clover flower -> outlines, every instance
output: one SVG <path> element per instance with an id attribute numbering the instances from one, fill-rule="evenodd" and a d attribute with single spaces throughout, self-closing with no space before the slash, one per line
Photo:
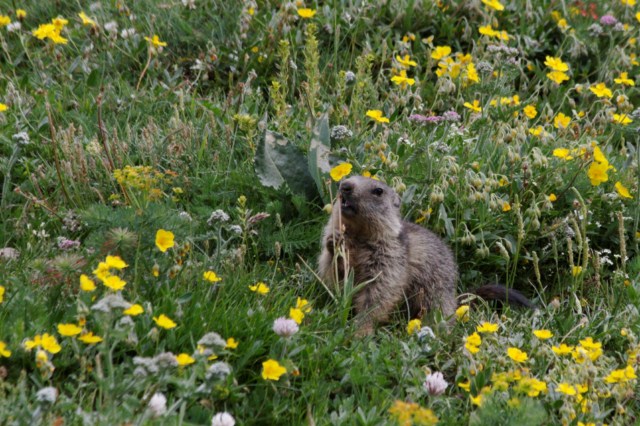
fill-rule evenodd
<path id="1" fill-rule="evenodd" d="M 447 382 L 444 378 L 442 372 L 436 372 L 427 375 L 423 384 L 423 386 L 428 393 L 433 396 L 441 395 L 445 391 L 448 386 Z"/>
<path id="2" fill-rule="evenodd" d="M 152 417 L 156 418 L 164 415 L 167 411 L 167 405 L 166 407 L 167 400 L 165 396 L 161 393 L 158 392 L 153 395 L 149 401 L 148 405 L 148 409 L 152 416 Z"/>
<path id="3" fill-rule="evenodd" d="M 226 412 L 219 412 L 214 415 L 212 419 L 211 426 L 233 426 L 235 425 L 235 421 L 234 417 L 230 414 Z"/>
<path id="4" fill-rule="evenodd" d="M 290 318 L 280 317 L 275 320 L 272 327 L 273 331 L 280 337 L 288 338 L 298 332 L 299 328 L 297 322 Z"/>

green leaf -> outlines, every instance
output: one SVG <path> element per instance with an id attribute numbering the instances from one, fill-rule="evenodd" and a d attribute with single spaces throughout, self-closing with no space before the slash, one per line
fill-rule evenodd
<path id="1" fill-rule="evenodd" d="M 327 195 L 325 189 L 323 176 L 329 173 L 331 168 L 329 163 L 330 145 L 330 135 L 328 114 L 324 113 L 317 121 L 313 131 L 308 154 L 308 163 L 309 171 L 316 185 L 318 191 L 323 197 Z"/>
<path id="2" fill-rule="evenodd" d="M 258 145 L 255 158 L 255 170 L 263 186 L 280 189 L 285 182 L 293 193 L 304 195 L 308 199 L 313 199 L 317 197 L 318 193 L 314 180 L 308 169 L 304 154 L 300 149 L 280 134 L 266 130 Z"/>

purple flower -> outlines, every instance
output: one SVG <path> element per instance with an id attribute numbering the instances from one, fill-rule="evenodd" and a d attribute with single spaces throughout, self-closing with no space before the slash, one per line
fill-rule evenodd
<path id="1" fill-rule="evenodd" d="M 457 122 L 461 120 L 461 116 L 455 111 L 448 111 L 444 113 L 443 112 L 443 117 L 446 121 Z"/>
<path id="2" fill-rule="evenodd" d="M 81 243 L 79 241 L 75 240 L 71 240 L 63 237 L 59 237 L 57 241 L 58 246 L 61 250 L 65 251 L 73 249 L 80 247 Z"/>
<path id="3" fill-rule="evenodd" d="M 618 21 L 614 16 L 607 14 L 608 15 L 603 15 L 600 20 L 600 22 L 602 25 L 611 26 L 615 25 Z"/>
<path id="4" fill-rule="evenodd" d="M 415 121 L 421 123 L 437 123 L 443 120 L 444 120 L 444 118 L 440 116 L 426 116 L 418 114 L 413 114 L 409 116 L 409 120 Z"/>
<path id="5" fill-rule="evenodd" d="M 285 317 L 280 317 L 275 320 L 273 324 L 273 331 L 281 337 L 287 338 L 293 335 L 298 332 L 299 328 L 297 323 L 293 320 Z"/>

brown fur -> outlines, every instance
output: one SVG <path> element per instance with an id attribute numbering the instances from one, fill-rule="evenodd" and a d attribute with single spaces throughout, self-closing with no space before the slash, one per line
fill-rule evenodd
<path id="1" fill-rule="evenodd" d="M 427 311 L 439 308 L 446 317 L 452 315 L 457 307 L 456 296 L 457 265 L 450 249 L 438 236 L 420 226 L 402 220 L 400 214 L 400 198 L 391 188 L 379 181 L 355 175 L 340 184 L 340 195 L 333 207 L 331 218 L 325 228 L 322 239 L 322 250 L 319 260 L 319 273 L 322 279 L 331 283 L 344 279 L 344 265 L 353 270 L 355 284 L 366 283 L 354 296 L 354 306 L 360 325 L 360 334 L 371 333 L 375 324 L 386 321 L 395 308 L 406 300 L 412 317 L 420 317 Z M 343 242 L 346 259 L 336 259 L 335 254 Z"/>

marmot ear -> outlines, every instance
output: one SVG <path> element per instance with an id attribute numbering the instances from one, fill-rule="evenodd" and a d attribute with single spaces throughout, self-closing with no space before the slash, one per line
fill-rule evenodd
<path id="1" fill-rule="evenodd" d="M 394 207 L 399 208 L 400 208 L 401 204 L 401 199 L 399 195 L 397 194 L 396 193 L 394 199 L 393 203 Z"/>

